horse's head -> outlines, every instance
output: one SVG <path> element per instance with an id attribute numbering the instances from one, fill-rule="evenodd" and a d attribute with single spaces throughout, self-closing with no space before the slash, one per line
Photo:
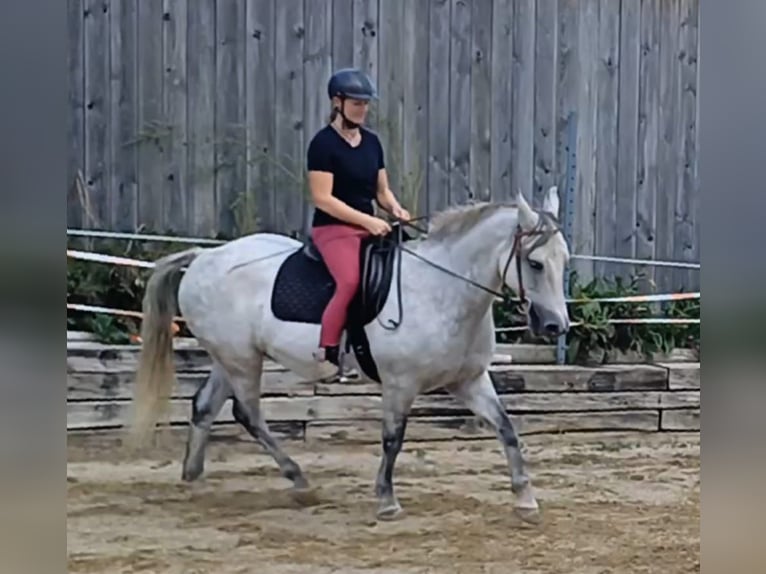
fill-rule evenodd
<path id="1" fill-rule="evenodd" d="M 533 210 L 519 191 L 517 198 L 517 227 L 511 231 L 511 241 L 500 260 L 500 272 L 506 285 L 528 301 L 528 319 L 530 328 L 535 335 L 559 336 L 569 329 L 569 319 L 564 290 L 564 277 L 565 267 L 569 259 L 569 251 L 557 221 L 559 202 L 557 189 L 554 185 L 547 193 L 542 210 Z"/>

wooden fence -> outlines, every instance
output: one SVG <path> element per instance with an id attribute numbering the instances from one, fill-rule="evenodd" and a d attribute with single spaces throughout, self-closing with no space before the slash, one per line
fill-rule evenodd
<path id="1" fill-rule="evenodd" d="M 697 358 L 682 352 L 653 364 L 614 364 L 591 368 L 554 364 L 555 348 L 537 345 L 499 346 L 491 371 L 496 389 L 521 434 L 593 430 L 658 431 L 699 430 L 700 398 L 700 365 Z M 262 383 L 262 404 L 268 424 L 280 437 L 301 440 L 379 442 L 381 409 L 380 385 L 374 384 L 325 384 L 304 380 L 276 364 L 267 362 Z M 67 429 L 71 431 L 90 431 L 122 428 L 128 421 L 129 407 L 139 350 L 139 346 L 108 346 L 89 343 L 69 343 L 67 362 Z M 418 397 L 412 410 L 407 433 L 407 441 L 448 439 L 493 438 L 494 432 L 450 395 L 441 390 Z M 210 356 L 197 346 L 182 346 L 177 342 L 175 357 L 178 381 L 172 397 L 169 422 L 186 425 L 191 411 L 191 398 L 210 372 Z M 234 420 L 229 401 L 219 416 L 216 424 L 230 427 Z"/>
<path id="2" fill-rule="evenodd" d="M 381 98 L 369 122 L 383 137 L 393 188 L 421 215 L 470 199 L 503 200 L 520 187 L 537 201 L 550 184 L 564 184 L 565 135 L 570 111 L 578 114 L 576 209 L 573 247 L 577 253 L 699 261 L 699 189 L 697 173 L 697 116 L 698 0 L 68 0 L 70 48 L 69 225 L 119 230 L 237 235 L 259 228 L 291 232 L 302 230 L 308 212 L 303 172 L 306 144 L 330 112 L 324 87 L 333 68 L 361 65 L 377 80 Z M 658 269 L 654 277 L 662 285 L 698 287 L 699 273 Z M 579 261 L 581 273 L 612 273 L 626 268 Z"/>

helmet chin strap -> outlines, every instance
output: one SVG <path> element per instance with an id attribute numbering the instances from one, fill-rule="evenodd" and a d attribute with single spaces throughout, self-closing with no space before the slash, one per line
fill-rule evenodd
<path id="1" fill-rule="evenodd" d="M 360 127 L 360 124 L 348 119 L 344 112 L 345 102 L 345 98 L 341 98 L 341 105 L 339 109 L 339 112 L 343 121 L 342 120 L 342 125 L 344 129 L 349 130 L 355 129 Z"/>

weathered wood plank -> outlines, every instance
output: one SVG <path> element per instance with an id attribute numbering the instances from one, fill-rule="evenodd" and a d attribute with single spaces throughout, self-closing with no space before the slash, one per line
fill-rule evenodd
<path id="1" fill-rule="evenodd" d="M 450 49 L 449 96 L 450 116 L 449 143 L 449 204 L 461 204 L 473 198 L 470 181 L 471 115 L 471 69 L 472 63 L 471 40 L 472 16 L 470 4 L 462 0 L 451 0 L 450 25 Z"/>
<path id="2" fill-rule="evenodd" d="M 492 15 L 493 3 L 489 0 L 472 2 L 471 39 L 472 43 L 471 86 L 471 122 L 469 187 L 472 197 L 481 201 L 489 201 L 491 193 L 491 127 L 492 97 L 491 93 L 492 57 Z"/>
<path id="3" fill-rule="evenodd" d="M 353 0 L 353 64 L 367 72 L 378 85 L 379 53 L 379 0 Z M 371 106 L 367 119 L 367 125 L 374 129 L 377 129 L 378 110 L 376 106 Z"/>
<path id="4" fill-rule="evenodd" d="M 428 155 L 427 136 L 428 132 L 429 56 L 429 3 L 422 1 L 403 3 L 404 16 L 402 45 L 403 49 L 403 61 L 408 61 L 409 65 L 403 66 L 404 88 L 403 123 L 403 170 L 401 188 L 396 191 L 400 197 L 400 201 L 410 212 L 414 216 L 418 217 L 426 214 L 428 209 Z"/>
<path id="5" fill-rule="evenodd" d="M 110 132 L 109 151 L 112 168 L 109 186 L 111 198 L 110 228 L 120 231 L 133 231 L 137 228 L 138 186 L 138 159 L 136 151 L 137 123 L 136 109 L 137 103 L 137 12 L 136 3 L 128 0 L 113 0 L 109 14 L 110 20 L 110 99 L 109 114 Z"/>
<path id="6" fill-rule="evenodd" d="M 204 237 L 214 236 L 218 228 L 215 186 L 215 151 L 216 47 L 215 2 L 192 2 L 188 5 L 187 14 L 188 20 L 187 49 L 193 60 L 193 65 L 189 65 L 187 71 L 187 109 L 188 113 L 187 132 L 188 141 L 187 158 L 187 197 L 189 213 L 188 232 Z"/>
<path id="7" fill-rule="evenodd" d="M 660 363 L 657 365 L 667 368 L 669 372 L 669 378 L 668 387 L 670 390 L 693 389 L 701 389 L 701 367 L 700 363 L 689 362 L 691 363 Z"/>
<path id="8" fill-rule="evenodd" d="M 525 435 L 548 433 L 606 430 L 615 431 L 657 431 L 659 424 L 659 412 L 651 410 L 601 413 L 555 413 L 542 415 L 530 414 L 513 416 L 512 419 L 518 434 Z M 474 439 L 495 439 L 495 432 L 485 424 L 474 417 L 426 417 L 409 419 L 404 443 L 435 440 Z M 381 435 L 380 422 L 371 420 L 351 421 L 313 421 L 306 423 L 306 442 L 315 441 L 325 443 L 379 443 Z"/>
<path id="9" fill-rule="evenodd" d="M 641 22 L 641 4 L 638 0 L 621 3 L 620 23 L 618 136 L 617 149 L 616 237 L 615 256 L 632 258 L 635 252 L 638 143 L 639 117 L 639 88 L 640 84 L 639 67 L 641 48 L 640 36 Z M 635 272 L 636 268 L 623 265 L 619 272 L 626 277 Z"/>
<path id="10" fill-rule="evenodd" d="M 354 4 L 353 0 L 332 0 L 332 65 L 333 69 L 337 69 L 354 66 L 354 27 L 353 12 Z"/>
<path id="11" fill-rule="evenodd" d="M 75 429 L 70 429 L 67 434 L 67 444 L 78 449 L 85 449 L 100 452 L 123 447 L 125 443 L 125 434 L 123 428 L 113 427 L 101 427 L 90 429 L 86 427 Z M 253 444 L 255 439 L 239 424 L 231 422 L 214 423 L 214 429 L 210 437 L 210 444 L 231 444 L 243 442 Z M 303 442 L 305 437 L 305 424 L 300 422 L 288 422 L 274 422 L 269 425 L 270 434 L 279 442 L 295 441 Z M 179 441 L 181 445 L 186 440 L 188 431 L 184 423 L 170 427 L 164 425 L 157 434 L 157 441 L 161 444 L 167 444 L 166 440 Z M 213 472 L 215 463 L 211 461 L 208 465 L 208 471 Z"/>
<path id="12" fill-rule="evenodd" d="M 404 3 L 382 1 L 379 6 L 378 90 L 380 95 L 380 100 L 377 105 L 378 114 L 377 123 L 380 137 L 386 152 L 386 169 L 391 187 L 395 192 L 401 190 L 404 158 L 404 122 L 403 111 L 405 68 L 402 64 L 404 58 L 403 43 L 404 14 L 403 9 Z"/>
<path id="13" fill-rule="evenodd" d="M 163 113 L 171 127 L 171 137 L 164 160 L 165 196 L 163 220 L 163 229 L 168 232 L 182 233 L 188 226 L 189 211 L 188 206 L 187 133 L 187 45 L 188 5 L 187 0 L 163 0 L 163 60 L 164 64 L 163 103 Z"/>
<path id="14" fill-rule="evenodd" d="M 595 254 L 597 149 L 599 145 L 597 141 L 598 89 L 596 78 L 596 70 L 598 55 L 599 29 L 599 0 L 585 0 L 576 4 L 580 7 L 577 39 L 579 63 L 577 142 L 577 182 L 575 194 L 575 209 L 573 231 L 573 252 L 581 254 Z M 583 283 L 590 281 L 594 274 L 594 263 L 587 260 L 574 260 L 572 267 L 577 270 Z"/>
<path id="15" fill-rule="evenodd" d="M 660 430 L 665 431 L 699 431 L 701 428 L 700 413 L 700 409 L 682 409 L 680 410 L 665 410 L 661 412 Z"/>
<path id="16" fill-rule="evenodd" d="M 596 369 L 576 366 L 540 365 L 518 365 L 516 366 L 495 366 L 490 370 L 496 389 L 501 393 L 507 392 L 578 391 L 621 391 L 662 390 L 667 389 L 668 374 L 666 369 L 649 365 L 605 365 Z"/>
<path id="17" fill-rule="evenodd" d="M 534 112 L 535 102 L 535 37 L 536 33 L 535 16 L 536 3 L 525 0 L 514 0 L 514 21 L 512 59 L 512 112 L 511 143 L 511 185 L 514 192 L 521 190 L 530 201 L 533 192 L 535 116 Z"/>
<path id="18" fill-rule="evenodd" d="M 659 29 L 661 21 L 661 2 L 657 0 L 643 0 L 641 6 L 641 21 L 640 40 L 641 44 L 639 100 L 638 161 L 637 169 L 638 177 L 636 192 L 636 226 L 635 257 L 645 259 L 655 259 L 656 249 L 655 239 L 656 231 L 656 198 L 658 181 L 659 97 L 660 72 L 659 59 Z M 642 268 L 647 283 L 654 280 L 654 267 Z"/>
<path id="19" fill-rule="evenodd" d="M 680 0 L 665 0 L 662 4 L 660 19 L 660 38 L 659 42 L 660 58 L 660 98 L 659 115 L 660 135 L 658 143 L 658 181 L 656 211 L 656 228 L 655 255 L 659 260 L 673 260 L 674 250 L 675 210 L 678 180 L 678 167 L 681 160 L 681 125 L 682 117 L 680 113 L 681 91 L 679 58 Z M 672 268 L 660 267 L 655 270 L 655 281 L 659 290 L 665 292 L 673 289 L 672 281 L 675 272 Z"/>
<path id="20" fill-rule="evenodd" d="M 136 347 L 128 346 L 100 346 L 92 348 L 79 348 L 70 346 L 67 350 L 67 372 L 135 372 L 137 368 L 139 359 L 139 351 Z M 209 371 L 211 362 L 209 355 L 200 349 L 176 349 L 174 353 L 174 359 L 177 371 L 193 372 L 198 371 Z"/>
<path id="21" fill-rule="evenodd" d="M 243 220 L 248 214 L 239 208 L 247 198 L 246 180 L 245 93 L 245 0 L 228 0 L 216 4 L 216 126 L 215 135 L 216 139 L 215 188 L 218 225 L 219 230 L 230 235 L 238 233 L 240 227 L 246 226 Z"/>
<path id="22" fill-rule="evenodd" d="M 513 48 L 513 0 L 493 0 L 492 17 L 492 45 L 491 96 L 492 100 L 491 119 L 491 200 L 500 202 L 510 200 L 513 191 L 510 178 L 512 169 L 511 158 L 512 102 L 512 67 L 506 64 Z"/>
<path id="23" fill-rule="evenodd" d="M 110 27 L 109 14 L 110 4 L 101 0 L 89 0 L 86 4 L 84 26 L 85 41 L 84 48 L 85 82 L 85 187 L 89 206 L 96 226 L 102 227 L 110 225 L 110 177 L 111 163 L 108 151 L 110 124 L 108 120 L 111 98 L 109 80 L 109 31 Z"/>
<path id="24" fill-rule="evenodd" d="M 667 393 L 651 391 L 643 392 L 587 393 L 583 392 L 565 393 L 524 393 L 499 395 L 507 412 L 511 414 L 532 413 L 542 414 L 558 412 L 612 411 L 669 408 L 688 408 L 699 407 L 699 392 L 685 392 Z M 363 419 L 380 420 L 382 413 L 382 401 L 380 395 L 328 396 L 281 396 L 264 397 L 260 403 L 267 421 L 359 420 Z M 104 424 L 123 424 L 130 411 L 130 401 L 112 399 L 77 402 L 70 401 L 67 405 L 70 428 L 100 421 Z M 449 416 L 469 416 L 473 413 L 451 395 L 423 395 L 415 400 L 410 413 L 410 420 L 420 417 Z M 187 419 L 190 406 L 190 399 L 171 399 L 168 422 L 182 422 Z M 217 417 L 219 421 L 233 421 L 229 406 Z"/>
<path id="25" fill-rule="evenodd" d="M 618 232 L 617 219 L 618 176 L 617 172 L 618 158 L 619 79 L 618 74 L 620 63 L 620 14 L 621 4 L 617 2 L 601 2 L 599 6 L 599 26 L 597 59 L 594 63 L 594 88 L 597 92 L 597 116 L 595 148 L 596 164 L 595 183 L 596 187 L 595 200 L 595 230 L 594 249 L 597 254 L 611 254 L 617 252 L 617 236 Z M 594 268 L 597 276 L 612 276 L 622 270 L 620 266 L 608 263 L 596 262 Z"/>
<path id="26" fill-rule="evenodd" d="M 541 207 L 547 190 L 553 185 L 557 184 L 556 172 L 563 167 L 556 165 L 556 148 L 557 94 L 556 78 L 558 71 L 557 53 L 558 7 L 557 1 L 538 1 L 535 19 L 535 41 L 534 108 L 534 152 L 533 156 L 534 168 L 533 174 L 534 184 L 533 194 L 531 198 L 535 206 Z"/>
<path id="27" fill-rule="evenodd" d="M 311 139 L 317 131 L 326 125 L 330 110 L 326 88 L 328 79 L 332 71 L 332 2 L 306 2 L 305 7 L 305 14 L 306 32 L 304 44 L 305 55 L 303 61 L 304 98 L 303 107 L 303 114 L 306 138 Z"/>
<path id="28" fill-rule="evenodd" d="M 162 2 L 137 2 L 138 18 L 138 78 L 139 90 L 138 113 L 138 177 L 139 183 L 138 212 L 138 224 L 144 226 L 147 232 L 164 232 L 161 219 L 163 212 L 164 196 L 163 157 L 169 143 L 171 134 L 170 127 L 162 112 L 163 63 L 162 58 Z"/>
<path id="29" fill-rule="evenodd" d="M 303 175 L 305 160 L 303 113 L 304 90 L 303 69 L 304 38 L 305 34 L 303 6 L 303 0 L 279 0 L 276 4 L 276 24 L 275 81 L 276 85 L 275 104 L 276 129 L 275 152 L 273 159 L 279 167 L 275 175 L 274 185 L 279 191 L 279 196 L 276 201 L 276 219 L 282 230 L 289 234 L 294 234 L 303 230 L 304 216 L 304 180 Z"/>
<path id="30" fill-rule="evenodd" d="M 246 35 L 246 114 L 248 130 L 246 184 L 248 192 L 246 207 L 248 214 L 244 219 L 250 221 L 250 226 L 262 231 L 278 231 L 278 226 L 275 217 L 275 213 L 278 191 L 275 187 L 274 172 L 275 168 L 269 159 L 274 153 L 276 124 L 274 115 L 275 95 L 274 57 L 276 48 L 275 9 L 275 0 L 246 3 L 247 30 Z"/>
<path id="31" fill-rule="evenodd" d="M 80 227 L 87 221 L 85 199 L 81 196 L 77 181 L 80 173 L 85 173 L 85 93 L 84 89 L 85 75 L 84 34 L 84 0 L 69 0 L 67 5 L 68 69 L 69 106 L 67 147 L 68 151 L 67 168 L 67 227 Z"/>
<path id="32" fill-rule="evenodd" d="M 131 399 L 133 394 L 134 373 L 123 372 L 85 373 L 67 373 L 67 401 L 118 399 Z M 309 396 L 315 393 L 314 384 L 288 371 L 265 371 L 261 383 L 262 396 Z M 177 382 L 173 390 L 173 398 L 191 399 L 199 388 L 208 378 L 210 372 L 183 372 L 177 374 Z"/>
<path id="33" fill-rule="evenodd" d="M 697 100 L 698 72 L 697 73 L 699 0 L 681 0 L 681 24 L 679 47 L 681 100 L 679 114 L 682 124 L 679 144 L 680 148 L 677 189 L 675 204 L 676 220 L 674 228 L 674 260 L 696 262 L 700 260 L 699 254 L 698 219 L 700 215 L 700 190 L 698 181 L 697 126 L 698 107 Z M 700 287 L 700 271 L 690 271 L 677 270 L 675 287 L 694 291 Z"/>
<path id="34" fill-rule="evenodd" d="M 579 23 L 579 16 L 578 3 L 567 0 L 561 0 L 558 7 L 557 60 L 557 67 L 558 71 L 556 79 L 557 116 L 556 137 L 558 143 L 556 164 L 558 168 L 557 179 L 559 189 L 563 191 L 566 187 L 568 134 L 570 118 L 570 114 L 579 112 L 578 96 L 580 77 L 580 65 L 578 35 Z M 573 152 L 577 152 L 576 145 Z"/>
<path id="35" fill-rule="evenodd" d="M 573 366 L 541 365 L 515 365 L 511 366 L 493 365 L 490 370 L 493 381 L 498 393 L 543 392 L 555 393 L 564 391 L 595 392 L 634 391 L 660 391 L 668 388 L 668 370 L 659 366 L 643 365 L 614 365 L 595 369 Z M 360 383 L 342 384 L 316 383 L 316 395 L 363 394 L 380 394 L 380 385 Z M 429 394 L 447 394 L 443 389 L 438 389 Z"/>
<path id="36" fill-rule="evenodd" d="M 700 390 L 694 390 L 692 391 L 671 391 L 663 392 L 660 401 L 660 407 L 663 409 L 681 409 L 700 408 Z"/>
<path id="37" fill-rule="evenodd" d="M 497 353 L 505 355 L 510 355 L 514 364 L 546 364 L 555 363 L 556 359 L 556 350 L 555 346 L 549 345 L 527 344 L 514 344 L 498 343 L 495 349 Z"/>
<path id="38" fill-rule="evenodd" d="M 451 2 L 447 0 L 435 0 L 429 3 L 429 66 L 428 115 L 428 213 L 432 214 L 442 210 L 449 204 L 450 142 L 449 133 L 451 124 L 450 103 L 450 62 L 451 58 L 450 39 L 450 20 Z"/>

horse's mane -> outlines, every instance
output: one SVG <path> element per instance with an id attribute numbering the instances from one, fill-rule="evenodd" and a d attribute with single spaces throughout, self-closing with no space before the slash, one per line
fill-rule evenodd
<path id="1" fill-rule="evenodd" d="M 450 207 L 433 215 L 431 221 L 427 235 L 429 239 L 434 239 L 438 240 L 461 234 L 474 226 L 482 220 L 505 208 L 516 207 L 516 203 L 480 202 L 474 202 Z"/>

